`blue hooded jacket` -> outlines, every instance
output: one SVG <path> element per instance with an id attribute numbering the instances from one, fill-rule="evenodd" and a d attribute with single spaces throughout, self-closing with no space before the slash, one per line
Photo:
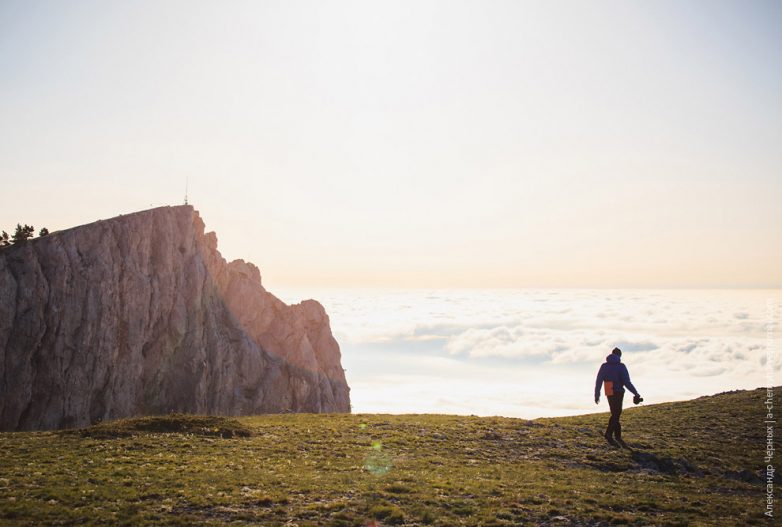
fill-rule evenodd
<path id="1" fill-rule="evenodd" d="M 631 382 L 628 371 L 625 365 L 620 362 L 620 356 L 613 354 L 606 356 L 606 361 L 600 368 L 597 375 L 595 387 L 595 398 L 599 398 L 601 385 L 606 381 L 607 387 L 607 395 L 618 395 L 624 393 L 624 385 L 636 396 L 638 392 Z"/>

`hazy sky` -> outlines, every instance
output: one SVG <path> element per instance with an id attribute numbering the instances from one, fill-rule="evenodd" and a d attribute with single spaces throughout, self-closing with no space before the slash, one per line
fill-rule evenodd
<path id="1" fill-rule="evenodd" d="M 258 263 L 267 286 L 536 286 L 641 287 L 781 286 L 782 270 L 782 3 L 753 1 L 591 2 L 365 2 L 196 2 L 190 1 L 44 2 L 0 1 L 0 228 L 8 230 L 19 221 L 54 230 L 151 206 L 181 203 L 187 175 L 191 201 L 218 236 L 222 254 Z"/>

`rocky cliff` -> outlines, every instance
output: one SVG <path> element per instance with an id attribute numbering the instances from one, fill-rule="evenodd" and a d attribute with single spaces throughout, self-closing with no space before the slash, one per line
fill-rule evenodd
<path id="1" fill-rule="evenodd" d="M 191 206 L 158 208 L 61 231 L 0 250 L 0 430 L 20 430 L 74 427 L 126 416 L 180 412 L 235 415 L 282 412 L 349 412 L 349 391 L 341 365 L 339 347 L 330 330 L 328 317 L 320 304 L 312 299 L 289 307 L 263 288 L 258 268 L 239 259 L 227 264 L 218 251 L 216 234 L 204 232 L 204 222 Z"/>

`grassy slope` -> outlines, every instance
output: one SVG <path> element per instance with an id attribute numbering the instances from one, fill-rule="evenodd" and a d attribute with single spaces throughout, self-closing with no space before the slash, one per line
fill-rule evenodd
<path id="1" fill-rule="evenodd" d="M 162 420 L 150 419 L 110 423 L 86 432 L 0 433 L 0 523 L 131 523 L 170 524 L 256 522 L 265 525 L 498 525 L 541 524 L 564 525 L 748 525 L 763 522 L 764 492 L 758 472 L 764 465 L 763 390 L 718 395 L 686 402 L 629 408 L 623 416 L 625 438 L 634 450 L 616 450 L 605 444 L 601 436 L 608 414 L 534 420 L 435 415 L 269 415 L 231 420 L 188 418 Z M 174 426 L 180 432 L 160 433 Z M 253 434 L 242 438 L 244 428 Z"/>

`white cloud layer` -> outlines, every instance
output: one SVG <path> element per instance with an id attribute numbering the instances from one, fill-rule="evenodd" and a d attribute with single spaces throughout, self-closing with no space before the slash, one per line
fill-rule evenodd
<path id="1" fill-rule="evenodd" d="M 613 347 L 621 347 L 635 385 L 650 402 L 676 400 L 738 388 L 751 388 L 766 385 L 768 373 L 781 380 L 782 356 L 779 345 L 782 290 L 483 290 L 329 291 L 314 294 L 326 307 L 342 349 L 355 412 L 383 411 L 396 413 L 439 412 L 532 416 L 577 413 L 596 410 L 591 397 L 596 369 Z M 294 290 L 282 296 L 290 302 L 301 298 Z M 776 334 L 766 332 L 772 313 Z"/>

